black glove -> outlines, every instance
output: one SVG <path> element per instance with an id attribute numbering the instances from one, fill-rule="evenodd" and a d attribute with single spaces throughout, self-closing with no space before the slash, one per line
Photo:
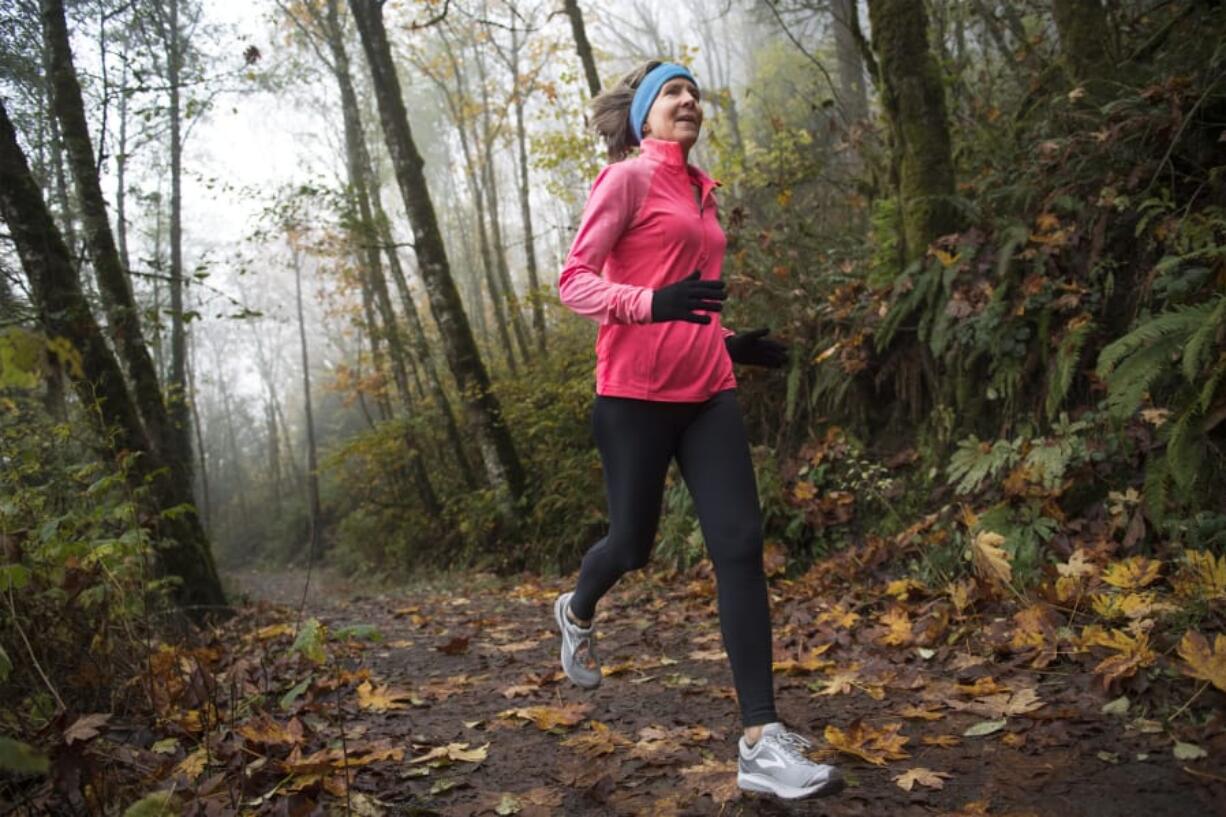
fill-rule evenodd
<path id="1" fill-rule="evenodd" d="M 711 320 L 709 315 L 697 314 L 696 310 L 708 312 L 722 312 L 722 302 L 727 296 L 724 282 L 720 280 L 700 280 L 700 271 L 695 271 L 691 276 L 679 282 L 660 288 L 653 293 L 651 312 L 652 322 L 658 322 L 678 320 L 701 324 L 709 324 Z"/>
<path id="2" fill-rule="evenodd" d="M 730 357 L 734 363 L 761 366 L 771 368 L 779 368 L 787 361 L 788 355 L 787 346 L 764 337 L 770 332 L 770 328 L 761 328 L 729 336 L 724 340 Z"/>

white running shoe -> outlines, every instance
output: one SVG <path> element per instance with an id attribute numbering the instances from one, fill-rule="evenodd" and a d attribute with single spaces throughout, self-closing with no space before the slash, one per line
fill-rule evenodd
<path id="1" fill-rule="evenodd" d="M 773 794 L 783 799 L 794 799 L 835 794 L 843 788 L 844 783 L 841 773 L 833 766 L 814 763 L 804 755 L 804 751 L 812 746 L 809 740 L 786 729 L 781 723 L 774 722 L 764 726 L 761 738 L 750 748 L 742 736 L 739 742 L 738 786 L 742 789 Z"/>
<path id="2" fill-rule="evenodd" d="M 600 661 L 595 649 L 595 637 L 594 626 L 583 628 L 571 621 L 566 613 L 572 593 L 564 593 L 557 598 L 554 608 L 555 619 L 562 634 L 561 661 L 563 669 L 568 678 L 581 687 L 593 690 L 601 684 L 602 676 Z"/>

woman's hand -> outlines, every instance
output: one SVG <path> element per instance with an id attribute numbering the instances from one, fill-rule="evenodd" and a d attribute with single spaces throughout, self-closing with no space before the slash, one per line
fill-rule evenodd
<path id="1" fill-rule="evenodd" d="M 765 337 L 770 332 L 770 328 L 760 328 L 748 332 L 735 334 L 727 337 L 725 343 L 730 357 L 734 363 L 761 366 L 769 368 L 780 368 L 788 359 L 788 346 Z"/>
<path id="2" fill-rule="evenodd" d="M 695 271 L 691 276 L 679 282 L 660 288 L 653 293 L 651 312 L 652 322 L 674 321 L 678 320 L 701 324 L 709 324 L 711 320 L 710 315 L 698 314 L 698 311 L 711 312 L 720 312 L 727 295 L 724 282 L 720 280 L 700 280 L 700 271 Z"/>

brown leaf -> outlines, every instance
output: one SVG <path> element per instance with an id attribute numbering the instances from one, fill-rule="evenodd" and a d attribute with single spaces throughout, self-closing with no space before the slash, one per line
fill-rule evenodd
<path id="1" fill-rule="evenodd" d="M 932 736 L 926 735 L 921 737 L 921 744 L 929 746 L 938 746 L 947 748 L 959 745 L 962 739 L 954 735 L 944 734 Z"/>
<path id="2" fill-rule="evenodd" d="M 592 705 L 585 703 L 575 703 L 557 707 L 545 706 L 540 706 L 510 709 L 499 713 L 499 717 L 506 718 L 518 718 L 532 722 L 543 731 L 562 726 L 570 727 L 580 723 L 586 716 Z"/>
<path id="3" fill-rule="evenodd" d="M 589 730 L 578 732 L 563 740 L 560 744 L 574 750 L 585 757 L 594 758 L 609 754 L 615 751 L 618 746 L 625 747 L 633 745 L 629 740 L 599 721 L 589 721 Z"/>
<path id="4" fill-rule="evenodd" d="M 376 688 L 367 680 L 357 687 L 359 708 L 379 712 L 407 708 L 407 704 L 422 706 L 425 702 L 416 697 L 409 691 L 391 688 L 386 684 Z"/>
<path id="5" fill-rule="evenodd" d="M 909 769 L 903 773 L 892 778 L 900 789 L 910 792 L 916 783 L 932 789 L 943 789 L 945 779 L 949 779 L 953 775 L 942 772 L 937 772 L 921 767 Z"/>
<path id="6" fill-rule="evenodd" d="M 1212 651 L 1206 638 L 1198 632 L 1188 629 L 1182 638 L 1178 648 L 1178 654 L 1188 663 L 1180 669 L 1190 677 L 1208 681 L 1219 690 L 1226 691 L 1226 634 L 1216 634 Z"/>
<path id="7" fill-rule="evenodd" d="M 437 747 L 422 755 L 412 758 L 408 763 L 416 764 L 442 760 L 475 763 L 485 760 L 488 754 L 488 742 L 477 748 L 469 749 L 467 742 L 461 743 L 452 742 L 444 746 Z"/>
<path id="8" fill-rule="evenodd" d="M 283 726 L 275 721 L 265 713 L 261 713 L 254 718 L 239 726 L 236 731 L 244 738 L 254 743 L 266 745 L 293 745 L 300 744 L 303 738 L 301 723 L 295 720 L 296 730 Z"/>
<path id="9" fill-rule="evenodd" d="M 825 739 L 831 746 L 839 751 L 859 757 L 875 765 L 885 765 L 887 760 L 903 759 L 911 756 L 901 748 L 908 742 L 909 738 L 898 734 L 902 727 L 902 723 L 887 724 L 877 730 L 863 723 L 861 719 L 855 719 L 846 732 L 832 725 L 827 725 L 824 732 Z"/>
<path id="10" fill-rule="evenodd" d="M 444 644 L 436 647 L 437 650 L 448 655 L 459 655 L 467 652 L 469 645 L 470 637 L 456 636 Z"/>
<path id="11" fill-rule="evenodd" d="M 1001 547 L 1005 541 L 1004 537 L 998 533 L 990 531 L 981 531 L 976 537 L 972 546 L 973 562 L 977 573 L 988 580 L 1009 583 L 1012 579 L 1012 567 L 1007 554 Z"/>
<path id="12" fill-rule="evenodd" d="M 944 713 L 934 710 L 925 709 L 911 704 L 909 704 L 900 710 L 897 714 L 902 717 L 912 719 L 920 719 L 932 721 L 942 719 L 945 717 Z"/>
<path id="13" fill-rule="evenodd" d="M 64 731 L 63 735 L 65 743 L 70 745 L 78 741 L 88 741 L 99 735 L 101 729 L 112 716 L 108 713 L 96 713 L 80 717 Z"/>

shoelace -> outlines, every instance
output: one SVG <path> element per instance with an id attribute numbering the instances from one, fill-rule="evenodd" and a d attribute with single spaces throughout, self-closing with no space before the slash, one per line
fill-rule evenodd
<path id="1" fill-rule="evenodd" d="M 593 635 L 594 628 L 588 629 L 586 635 L 582 634 L 584 630 L 568 621 L 572 627 L 572 631 L 576 639 L 576 645 L 573 653 L 576 659 L 584 666 L 593 670 L 600 662 L 596 652 Z"/>
<path id="2" fill-rule="evenodd" d="M 799 762 L 811 763 L 803 752 L 813 746 L 811 741 L 796 733 L 788 731 L 777 732 L 763 736 L 767 739 L 772 739 L 782 752 L 790 758 Z"/>

